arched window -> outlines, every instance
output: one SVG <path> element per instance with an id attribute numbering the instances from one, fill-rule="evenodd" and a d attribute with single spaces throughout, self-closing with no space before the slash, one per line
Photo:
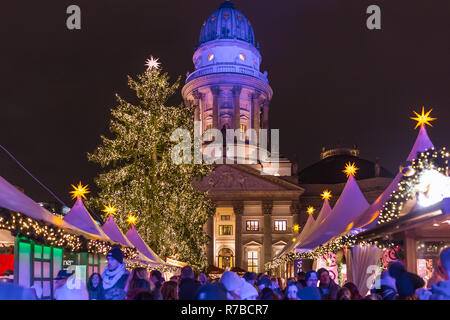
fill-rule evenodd
<path id="1" fill-rule="evenodd" d="M 224 269 L 229 268 L 227 269 L 231 269 L 234 265 L 234 256 L 232 250 L 227 248 L 224 248 L 220 250 L 218 254 L 218 267 Z"/>

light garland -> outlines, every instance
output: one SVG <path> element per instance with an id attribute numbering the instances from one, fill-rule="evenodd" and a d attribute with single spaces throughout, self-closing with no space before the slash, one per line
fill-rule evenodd
<path id="1" fill-rule="evenodd" d="M 22 236 L 30 239 L 39 244 L 67 249 L 73 252 L 79 252 L 100 253 L 104 255 L 112 248 L 113 244 L 105 241 L 88 239 L 80 235 L 76 235 L 68 232 L 64 229 L 42 221 L 30 218 L 19 213 L 9 211 L 5 209 L 0 211 L 0 229 L 9 230 L 13 236 Z M 138 256 L 137 249 L 128 247 L 121 247 L 122 251 L 127 259 L 134 259 Z"/>
<path id="2" fill-rule="evenodd" d="M 162 273 L 166 272 L 175 273 L 179 269 L 178 267 L 162 265 L 163 264 L 156 266 L 148 265 L 138 262 L 127 262 L 126 264 L 126 268 L 130 270 L 132 270 L 136 268 L 144 268 L 150 271 L 155 270 L 157 270 L 161 272 Z"/>
<path id="3" fill-rule="evenodd" d="M 416 159 L 412 161 L 410 174 L 404 176 L 400 182 L 398 189 L 391 194 L 391 198 L 384 205 L 379 217 L 378 224 L 381 225 L 398 219 L 400 213 L 406 201 L 412 198 L 412 197 L 416 192 L 416 186 L 420 183 L 420 179 L 423 172 L 430 169 L 435 170 L 446 176 L 449 176 L 449 161 L 450 155 L 445 147 L 437 151 L 433 148 L 420 153 Z"/>

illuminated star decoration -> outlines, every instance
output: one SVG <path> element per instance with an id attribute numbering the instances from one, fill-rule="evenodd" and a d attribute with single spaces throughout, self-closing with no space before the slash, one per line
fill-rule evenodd
<path id="1" fill-rule="evenodd" d="M 105 212 L 105 214 L 107 217 L 111 215 L 111 216 L 116 214 L 117 208 L 113 205 L 112 207 L 111 204 L 107 204 L 109 205 L 104 205 L 104 209 L 101 211 Z"/>
<path id="2" fill-rule="evenodd" d="M 355 176 L 357 170 L 359 170 L 360 169 L 356 167 L 355 163 L 350 163 L 349 161 L 346 165 L 345 169 L 341 172 L 343 172 L 349 177 L 350 175 Z"/>
<path id="3" fill-rule="evenodd" d="M 135 225 L 137 220 L 137 217 L 131 214 L 129 214 L 127 220 L 125 221 L 129 224 Z"/>
<path id="4" fill-rule="evenodd" d="M 90 192 L 88 189 L 88 185 L 82 186 L 81 182 L 79 182 L 78 186 L 70 185 L 72 186 L 74 190 L 69 193 L 72 193 L 72 199 L 78 198 L 77 199 L 82 197 L 83 198 L 86 200 L 85 194 L 90 193 Z"/>
<path id="5" fill-rule="evenodd" d="M 293 227 L 294 232 L 298 232 L 300 228 L 298 224 L 295 224 Z"/>
<path id="6" fill-rule="evenodd" d="M 160 58 L 154 59 L 152 55 L 150 58 L 146 60 L 145 66 L 147 66 L 147 70 L 154 68 L 158 69 L 160 64 L 158 61 L 159 59 Z"/>
<path id="7" fill-rule="evenodd" d="M 424 105 L 422 108 L 422 114 L 419 115 L 417 112 L 413 111 L 416 116 L 417 117 L 411 117 L 411 119 L 417 121 L 417 123 L 415 128 L 416 130 L 419 126 L 428 125 L 432 127 L 432 125 L 430 122 L 435 120 L 438 118 L 432 118 L 429 116 L 432 111 L 432 109 L 431 109 L 426 113 L 425 114 Z"/>
<path id="8" fill-rule="evenodd" d="M 307 209 L 307 213 L 310 215 L 314 213 L 315 212 L 315 208 L 311 206 L 310 205 Z"/>
<path id="9" fill-rule="evenodd" d="M 296 242 L 296 240 L 298 239 L 294 238 L 293 237 L 292 242 Z"/>
<path id="10" fill-rule="evenodd" d="M 325 200 L 329 200 L 332 196 L 331 191 L 327 190 L 324 190 L 322 194 L 321 195 L 322 199 Z"/>

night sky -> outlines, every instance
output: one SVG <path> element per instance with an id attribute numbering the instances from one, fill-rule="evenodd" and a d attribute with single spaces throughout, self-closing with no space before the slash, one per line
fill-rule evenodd
<path id="1" fill-rule="evenodd" d="M 415 122 L 408 118 L 423 105 L 434 108 L 432 115 L 439 118 L 428 131 L 436 147 L 450 146 L 450 18 L 450 2 L 446 0 L 398 0 L 394 1 L 364 0 L 234 0 L 236 7 L 251 21 L 263 58 L 261 71 L 267 70 L 274 93 L 270 111 L 270 126 L 280 129 L 281 151 L 286 155 L 297 154 L 301 169 L 318 160 L 322 145 L 329 146 L 340 142 L 349 146 L 358 144 L 362 158 L 370 160 L 380 157 L 382 165 L 394 172 L 406 158 L 416 138 Z M 149 0 L 145 1 L 105 0 L 45 0 L 33 1 L 15 0 L 2 3 L 0 22 L 1 49 L 0 54 L 1 75 L 0 84 L 0 142 L 32 172 L 70 206 L 69 187 L 80 180 L 94 188 L 93 179 L 101 168 L 87 161 L 86 152 L 92 152 L 100 142 L 100 134 L 108 134 L 109 112 L 115 105 L 115 93 L 130 99 L 133 93 L 128 89 L 126 76 L 144 72 L 144 61 L 151 55 L 158 57 L 173 79 L 180 75 L 185 79 L 186 71 L 193 71 L 192 56 L 203 21 L 220 6 L 221 0 Z M 0 150 L 0 175 L 12 183 L 21 186 L 35 201 L 53 201 L 52 197 L 37 184 Z M 380 5 L 382 12 L 382 30 L 371 31 L 366 28 L 366 8 L 373 4 Z M 82 29 L 73 31 L 66 29 L 66 7 L 74 3 L 81 7 Z M 180 93 L 174 102 L 181 101 Z"/>

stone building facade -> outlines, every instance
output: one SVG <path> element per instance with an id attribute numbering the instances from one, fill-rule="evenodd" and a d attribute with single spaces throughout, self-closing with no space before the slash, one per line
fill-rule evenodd
<path id="1" fill-rule="evenodd" d="M 219 164 L 213 173 L 196 184 L 197 188 L 208 192 L 209 197 L 216 205 L 215 215 L 209 219 L 204 228 L 211 240 L 207 248 L 207 255 L 210 264 L 224 269 L 234 267 L 262 273 L 264 264 L 268 262 L 292 240 L 296 233 L 294 226 L 301 227 L 307 220 L 306 207 L 312 205 L 319 209 L 321 204 L 320 193 L 325 189 L 330 189 L 334 194 L 336 199 L 344 187 L 344 183 L 313 178 L 299 183 L 296 167 L 289 160 L 281 158 L 276 169 L 269 175 L 261 175 L 265 163 L 243 164 Z M 241 129 L 241 142 L 250 148 L 259 148 L 260 145 L 252 146 L 244 132 L 248 129 L 269 129 L 269 107 L 273 92 L 267 77 L 267 72 L 260 72 L 261 56 L 250 21 L 229 1 L 225 1 L 202 25 L 200 36 L 200 43 L 193 54 L 194 71 L 188 74 L 182 93 L 185 103 L 196 106 L 195 113 L 195 120 L 200 121 L 202 133 L 209 129 Z M 373 201 L 392 180 L 388 177 L 377 177 L 369 175 L 360 181 L 362 190 L 367 196 L 369 201 Z M 338 152 L 329 151 L 329 158 L 343 156 Z M 204 144 L 208 142 L 209 137 L 204 137 Z M 359 159 L 354 152 L 349 155 Z"/>

